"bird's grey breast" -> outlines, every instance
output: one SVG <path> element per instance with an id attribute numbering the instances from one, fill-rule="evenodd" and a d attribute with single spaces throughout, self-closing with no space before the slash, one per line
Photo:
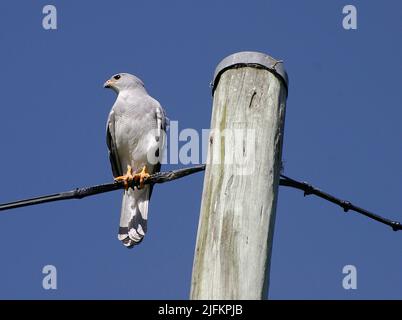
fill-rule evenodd
<path id="1" fill-rule="evenodd" d="M 155 113 L 150 102 L 151 97 L 145 95 L 138 97 L 132 97 L 128 99 L 118 98 L 113 108 L 115 120 L 116 144 L 119 154 L 123 161 L 129 161 L 135 155 L 139 156 L 147 152 L 147 139 L 151 131 L 156 128 L 156 124 Z"/>

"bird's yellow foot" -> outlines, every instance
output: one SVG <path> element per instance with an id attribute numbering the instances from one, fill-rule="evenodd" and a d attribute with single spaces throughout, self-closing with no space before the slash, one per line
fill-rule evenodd
<path id="1" fill-rule="evenodd" d="M 127 171 L 125 175 L 121 176 L 119 176 L 113 179 L 117 182 L 119 182 L 123 181 L 124 183 L 125 190 L 128 190 L 130 184 L 133 180 L 134 178 L 132 169 L 130 165 L 127 165 Z"/>
<path id="2" fill-rule="evenodd" d="M 138 189 L 142 189 L 144 186 L 144 181 L 149 178 L 150 174 L 147 171 L 146 166 L 144 166 L 141 171 L 141 172 L 134 174 L 133 178 L 135 181 L 139 181 L 139 184 Z"/>

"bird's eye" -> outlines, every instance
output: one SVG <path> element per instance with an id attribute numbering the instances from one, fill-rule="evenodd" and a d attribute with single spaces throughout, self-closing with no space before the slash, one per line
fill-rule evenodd
<path id="1" fill-rule="evenodd" d="M 119 75 L 115 75 L 113 78 L 116 80 L 120 79 L 122 77 Z"/>

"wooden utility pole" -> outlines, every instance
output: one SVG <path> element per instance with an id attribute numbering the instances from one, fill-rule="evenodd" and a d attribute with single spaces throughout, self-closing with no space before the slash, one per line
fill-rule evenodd
<path id="1" fill-rule="evenodd" d="M 255 52 L 241 52 L 226 57 L 216 68 L 213 83 L 213 106 L 207 163 L 205 175 L 199 224 L 192 276 L 191 299 L 262 299 L 267 298 L 271 254 L 277 196 L 281 165 L 281 158 L 288 79 L 282 63 L 264 54 Z"/>

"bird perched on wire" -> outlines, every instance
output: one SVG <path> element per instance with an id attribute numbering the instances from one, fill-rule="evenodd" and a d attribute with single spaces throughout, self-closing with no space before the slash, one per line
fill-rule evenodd
<path id="1" fill-rule="evenodd" d="M 118 238 L 126 247 L 131 248 L 142 241 L 147 231 L 148 208 L 153 186 L 143 184 L 149 175 L 160 171 L 160 160 L 162 155 L 167 119 L 164 111 L 159 102 L 150 96 L 147 92 L 142 81 L 135 76 L 127 73 L 118 73 L 105 82 L 104 87 L 110 88 L 118 94 L 117 98 L 109 114 L 107 122 L 107 143 L 113 175 L 116 181 L 124 181 L 125 189 L 123 196 Z M 129 185 L 134 179 L 139 183 L 139 187 L 134 189 Z"/>

